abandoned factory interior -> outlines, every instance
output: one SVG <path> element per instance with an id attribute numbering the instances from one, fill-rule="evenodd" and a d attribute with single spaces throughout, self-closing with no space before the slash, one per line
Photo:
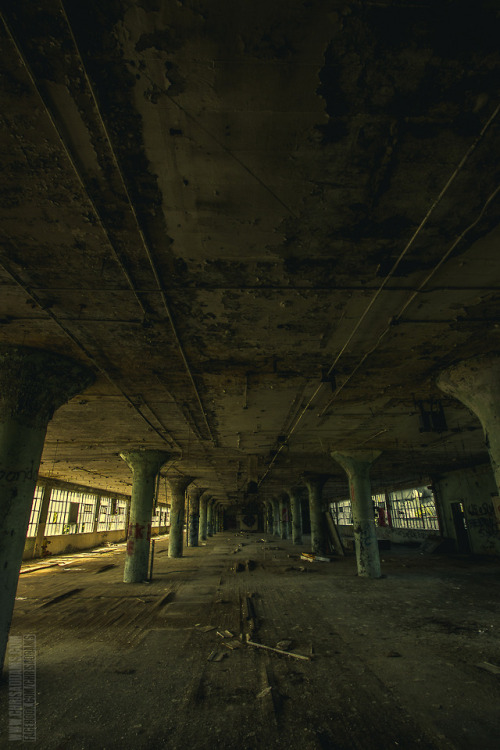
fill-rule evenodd
<path id="1" fill-rule="evenodd" d="M 0 347 L 0 747 L 36 747 L 42 750 L 262 750 L 499 750 L 500 720 L 500 0 L 1 0 Z"/>

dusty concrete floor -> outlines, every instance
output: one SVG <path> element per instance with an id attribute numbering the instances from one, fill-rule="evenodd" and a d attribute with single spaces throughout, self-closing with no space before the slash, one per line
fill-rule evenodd
<path id="1" fill-rule="evenodd" d="M 500 746 L 500 677 L 476 665 L 486 661 L 500 666 L 500 561 L 420 554 L 407 548 L 382 553 L 385 578 L 375 581 L 357 578 L 352 556 L 329 564 L 300 562 L 296 546 L 268 536 L 224 532 L 209 540 L 206 547 L 187 549 L 183 559 L 169 560 L 166 538 L 159 540 L 152 584 L 122 584 L 124 546 L 103 553 L 73 557 L 66 567 L 55 566 L 21 575 L 11 634 L 37 634 L 37 747 L 55 750 L 83 748 L 242 748 L 284 748 L 314 750 L 446 748 L 492 750 Z M 239 644 L 238 635 L 249 631 L 248 597 L 256 613 L 254 639 L 271 646 L 284 639 L 291 640 L 291 649 L 312 659 L 299 660 Z M 5 676 L 0 693 L 2 716 L 0 746 L 9 747 L 6 717 L 8 693 Z M 236 562 L 254 561 L 255 569 L 234 572 Z M 226 629 L 236 636 L 233 640 L 216 634 Z M 73 590 L 73 594 L 48 604 L 54 598 Z M 223 660 L 207 660 L 214 650 Z M 201 626 L 215 626 L 205 633 Z"/>

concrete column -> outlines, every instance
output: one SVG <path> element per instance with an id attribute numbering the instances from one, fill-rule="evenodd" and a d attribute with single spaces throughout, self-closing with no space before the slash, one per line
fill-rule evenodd
<path id="1" fill-rule="evenodd" d="M 301 489 L 295 486 L 289 489 L 289 493 L 292 525 L 292 542 L 297 545 L 302 545 L 302 523 L 301 500 Z"/>
<path id="2" fill-rule="evenodd" d="M 170 528 L 168 556 L 175 558 L 182 557 L 183 551 L 183 529 L 184 521 L 185 493 L 188 486 L 193 481 L 193 477 L 179 476 L 175 476 L 167 479 L 171 494 L 171 524 Z"/>
<path id="3" fill-rule="evenodd" d="M 286 494 L 287 521 L 287 537 L 288 539 L 292 539 L 292 525 L 291 504 L 290 499 L 288 493 L 284 493 Z"/>
<path id="4" fill-rule="evenodd" d="M 94 375 L 89 369 L 63 356 L 35 349 L 1 345 L 0 350 L 0 569 L 2 577 L 0 588 L 0 672 L 3 664 L 14 604 L 16 590 L 39 467 L 47 426 L 56 409 L 94 382 Z"/>
<path id="5" fill-rule="evenodd" d="M 190 499 L 189 504 L 189 544 L 192 548 L 198 546 L 199 528 L 200 497 L 203 490 L 193 487 L 190 491 L 189 495 Z"/>
<path id="6" fill-rule="evenodd" d="M 94 517 L 93 526 L 93 532 L 97 534 L 100 515 L 100 508 L 102 499 L 100 495 L 97 495 L 96 502 Z M 126 527 L 128 530 L 128 523 Z"/>
<path id="7" fill-rule="evenodd" d="M 266 517 L 267 522 L 266 525 L 266 533 L 270 535 L 274 534 L 274 529 L 273 508 L 272 503 L 269 499 L 265 501 Z"/>
<path id="8" fill-rule="evenodd" d="M 280 537 L 281 535 L 281 527 L 280 512 L 280 508 L 279 503 L 277 498 L 272 498 L 271 502 L 273 509 L 273 521 L 274 519 L 273 528 L 273 535 Z"/>
<path id="9" fill-rule="evenodd" d="M 205 492 L 201 495 L 200 500 L 200 509 L 199 532 L 199 542 L 206 541 L 207 537 L 207 508 L 208 502 L 210 495 Z"/>
<path id="10" fill-rule="evenodd" d="M 222 504 L 218 503 L 217 510 L 215 520 L 215 528 L 217 533 L 221 532 L 222 530 Z"/>
<path id="11" fill-rule="evenodd" d="M 125 529 L 127 534 L 128 534 L 129 524 L 130 526 L 131 504 L 131 498 L 129 498 L 126 502 L 125 524 Z M 98 497 L 97 500 L 96 507 L 98 508 L 100 504 L 100 497 Z"/>
<path id="12" fill-rule="evenodd" d="M 358 575 L 364 577 L 381 578 L 380 559 L 376 534 L 374 515 L 374 507 L 372 499 L 369 472 L 371 464 L 380 455 L 380 451 L 358 450 L 354 450 L 346 452 L 333 451 L 331 455 L 346 471 L 349 481 Z"/>
<path id="13" fill-rule="evenodd" d="M 213 534 L 213 511 L 215 500 L 216 499 L 212 498 L 208 501 L 207 508 L 207 536 L 212 538 Z"/>
<path id="14" fill-rule="evenodd" d="M 190 498 L 188 493 L 186 491 L 184 499 L 184 509 L 183 522 L 182 526 L 184 527 L 184 519 L 187 519 L 186 526 L 186 547 L 190 546 L 189 531 L 189 524 L 190 502 Z"/>
<path id="15" fill-rule="evenodd" d="M 327 554 L 327 548 L 324 512 L 322 498 L 322 489 L 328 478 L 328 475 L 307 473 L 304 477 L 304 482 L 307 487 L 309 495 L 309 504 L 311 531 L 311 549 L 313 554 L 323 555 Z"/>
<path id="16" fill-rule="evenodd" d="M 33 558 L 42 556 L 42 546 L 45 535 L 45 531 L 47 522 L 48 510 L 50 503 L 52 486 L 48 481 L 43 488 L 43 492 L 37 530 L 33 552 Z"/>
<path id="17" fill-rule="evenodd" d="M 127 583 L 137 583 L 146 581 L 148 577 L 148 571 L 152 516 L 157 474 L 163 465 L 170 457 L 169 453 L 161 450 L 142 449 L 120 453 L 121 458 L 127 463 L 133 474 L 132 492 L 129 524 L 127 530 L 127 540 L 126 555 L 123 580 Z"/>
<path id="18" fill-rule="evenodd" d="M 500 495 L 500 356 L 491 355 L 467 360 L 456 365 L 441 373 L 437 380 L 437 384 L 441 390 L 459 400 L 473 412 L 481 422 L 498 490 Z"/>
<path id="19" fill-rule="evenodd" d="M 288 511 L 287 496 L 285 493 L 281 493 L 279 497 L 279 504 L 280 526 L 280 538 L 284 540 L 288 538 Z"/>

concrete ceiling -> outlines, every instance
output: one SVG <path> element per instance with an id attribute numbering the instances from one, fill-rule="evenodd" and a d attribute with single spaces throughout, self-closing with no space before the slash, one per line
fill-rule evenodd
<path id="1" fill-rule="evenodd" d="M 372 2 L 188 0 L 38 0 L 5 0 L 1 41 L 4 78 L 1 103 L 2 133 L 0 299 L 0 341 L 64 352 L 96 369 L 96 385 L 60 409 L 49 426 L 40 474 L 120 492 L 130 490 L 131 474 L 118 452 L 137 446 L 171 449 L 167 473 L 187 473 L 221 500 L 242 498 L 248 477 L 257 479 L 265 495 L 297 482 L 304 469 L 328 472 L 343 493 L 344 472 L 329 456 L 329 449 L 365 447 L 384 451 L 372 470 L 377 483 L 427 477 L 439 470 L 488 459 L 479 422 L 465 408 L 439 393 L 434 378 L 444 367 L 463 358 L 499 350 L 500 226 L 500 4 L 496 2 Z M 441 398 L 449 429 L 441 433 L 420 433 L 417 401 Z"/>

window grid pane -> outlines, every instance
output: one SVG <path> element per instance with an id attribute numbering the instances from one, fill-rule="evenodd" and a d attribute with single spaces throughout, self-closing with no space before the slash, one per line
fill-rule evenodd
<path id="1" fill-rule="evenodd" d="M 35 490 L 30 516 L 27 532 L 27 537 L 32 537 L 36 536 L 41 508 L 41 506 L 43 495 L 43 487 L 37 486 Z"/>

